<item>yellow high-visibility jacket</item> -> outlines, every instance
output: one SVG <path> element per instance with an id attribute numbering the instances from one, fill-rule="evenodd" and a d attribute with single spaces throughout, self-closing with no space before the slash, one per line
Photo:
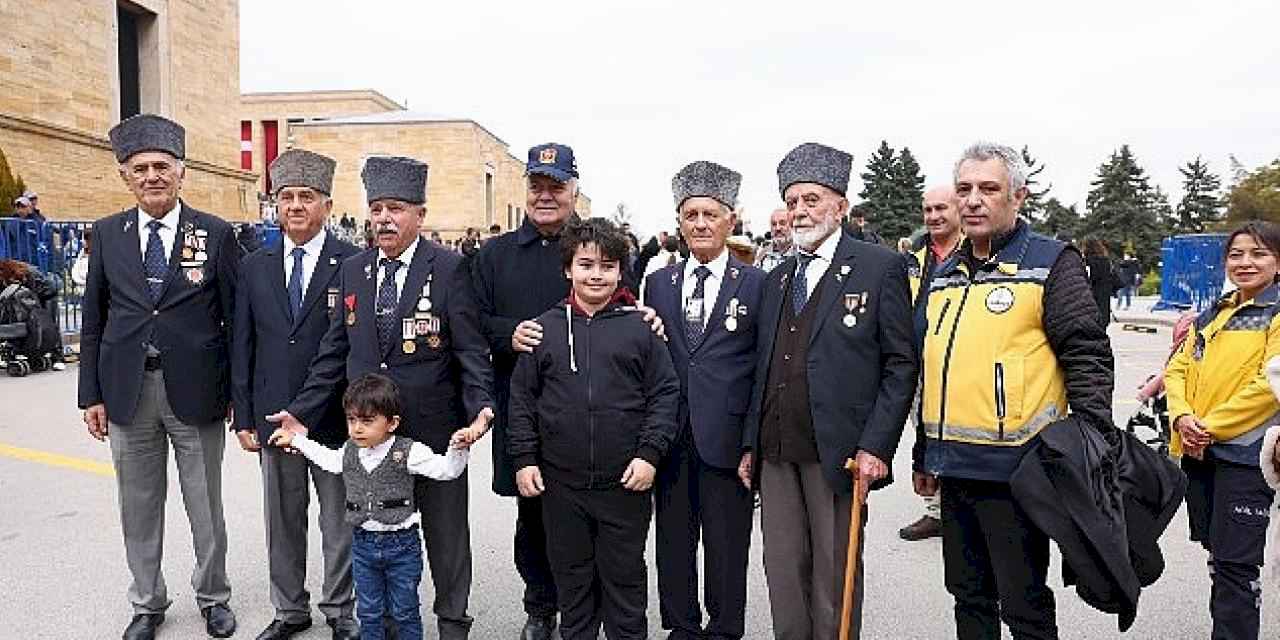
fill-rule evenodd
<path id="1" fill-rule="evenodd" d="M 1211 457 L 1256 467 L 1265 427 L 1276 423 L 1280 413 L 1280 403 L 1268 384 L 1265 372 L 1266 362 L 1280 354 L 1280 285 L 1273 284 L 1251 300 L 1240 302 L 1238 292 L 1232 292 L 1198 317 L 1181 347 L 1170 361 L 1164 374 L 1170 420 L 1174 421 L 1182 415 L 1193 414 L 1204 424 L 1213 441 L 1207 452 Z M 1178 457 L 1182 454 L 1181 438 L 1175 429 L 1170 452 Z"/>

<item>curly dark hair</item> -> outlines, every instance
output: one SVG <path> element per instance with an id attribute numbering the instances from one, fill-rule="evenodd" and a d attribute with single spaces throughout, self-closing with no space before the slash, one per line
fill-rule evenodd
<path id="1" fill-rule="evenodd" d="M 579 247 L 595 244 L 599 249 L 602 259 L 622 262 L 629 254 L 627 237 L 617 226 L 602 218 L 591 218 L 587 220 L 569 223 L 562 234 L 560 244 L 562 267 L 566 269 L 570 266 Z"/>
<path id="2" fill-rule="evenodd" d="M 401 415 L 401 405 L 398 386 L 389 377 L 376 373 L 368 373 L 353 381 L 348 387 L 343 397 L 343 409 L 346 414 L 362 417 L 382 416 L 388 419 Z"/>

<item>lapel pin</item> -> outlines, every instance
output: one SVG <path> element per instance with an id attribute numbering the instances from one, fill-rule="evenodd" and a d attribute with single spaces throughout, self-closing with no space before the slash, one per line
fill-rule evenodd
<path id="1" fill-rule="evenodd" d="M 739 275 L 739 269 L 735 267 L 730 269 L 730 275 L 732 279 L 737 279 Z"/>
<path id="2" fill-rule="evenodd" d="M 677 285 L 678 276 L 678 272 L 674 271 L 673 271 L 670 278 L 671 284 L 673 286 Z"/>
<path id="3" fill-rule="evenodd" d="M 366 279 L 370 279 L 372 272 L 372 264 L 366 264 L 364 268 L 365 276 L 366 274 Z"/>
<path id="4" fill-rule="evenodd" d="M 331 266 L 335 266 L 339 263 L 338 262 L 336 257 L 330 257 L 329 260 L 329 265 Z"/>
<path id="5" fill-rule="evenodd" d="M 131 228 L 133 224 L 133 219 L 131 218 L 125 221 L 124 227 L 124 231 L 126 232 L 130 231 Z"/>

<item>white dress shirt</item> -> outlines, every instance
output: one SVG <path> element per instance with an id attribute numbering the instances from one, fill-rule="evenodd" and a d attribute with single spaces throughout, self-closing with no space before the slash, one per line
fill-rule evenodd
<path id="1" fill-rule="evenodd" d="M 414 441 L 409 450 L 405 468 L 410 474 L 423 476 L 440 481 L 450 481 L 461 475 L 468 463 L 469 450 L 450 447 L 445 455 L 437 454 L 427 445 Z M 324 471 L 335 474 L 343 474 L 345 447 L 357 445 L 349 441 L 342 449 L 331 449 L 308 438 L 304 435 L 295 435 L 291 446 Z M 358 460 L 367 472 L 371 472 L 382 463 L 397 438 L 393 435 L 381 444 L 371 447 L 358 447 L 357 452 Z M 420 522 L 420 513 L 415 510 L 409 517 L 399 523 L 391 524 L 368 520 L 359 526 L 368 531 L 393 531 L 406 529 Z"/>
<path id="2" fill-rule="evenodd" d="M 710 262 L 705 264 L 710 271 L 704 282 L 703 323 L 704 329 L 718 298 L 718 294 L 727 268 L 728 250 L 724 248 L 720 254 Z M 698 266 L 704 265 L 691 254 L 685 265 L 681 296 L 686 314 L 697 283 L 697 277 L 694 273 Z"/>
<path id="3" fill-rule="evenodd" d="M 302 274 L 301 287 L 304 297 L 308 289 L 311 276 L 314 272 L 326 239 L 326 233 L 323 229 L 303 245 L 297 245 L 285 234 L 283 243 L 284 285 L 287 289 L 289 280 L 292 274 L 293 266 L 292 250 L 296 247 L 301 246 L 304 252 L 302 259 Z"/>
<path id="4" fill-rule="evenodd" d="M 421 237 L 417 237 L 397 258 L 401 262 L 401 266 L 397 270 L 395 276 L 397 293 L 396 300 L 400 300 L 406 278 L 415 253 L 421 241 Z M 385 271 L 382 261 L 388 257 L 380 247 L 378 254 L 377 264 L 373 266 L 377 270 L 375 292 L 380 290 Z"/>
<path id="5" fill-rule="evenodd" d="M 157 232 L 163 244 L 166 263 L 169 262 L 175 244 L 181 209 L 181 200 L 177 205 L 160 219 L 162 226 Z M 137 211 L 140 249 L 145 264 L 147 246 L 151 231 L 147 225 L 155 219 L 139 207 Z"/>
<path id="6" fill-rule="evenodd" d="M 837 228 L 830 236 L 819 245 L 814 253 L 814 258 L 809 261 L 805 274 L 807 289 L 807 298 L 812 296 L 822 277 L 831 265 L 834 259 L 834 255 L 842 235 L 841 229 Z M 797 247 L 797 255 L 805 253 Z"/>

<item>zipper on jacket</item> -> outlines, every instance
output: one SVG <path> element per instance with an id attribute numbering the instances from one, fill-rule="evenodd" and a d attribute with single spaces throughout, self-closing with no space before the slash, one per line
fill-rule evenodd
<path id="1" fill-rule="evenodd" d="M 944 362 L 941 374 L 939 421 L 937 438 L 940 442 L 944 440 L 944 432 L 947 402 L 947 393 L 950 363 L 954 345 L 958 323 L 962 313 L 973 282 L 971 277 L 965 287 L 956 314 L 953 318 L 950 333 L 944 355 Z"/>
<path id="2" fill-rule="evenodd" d="M 996 412 L 998 420 L 998 437 L 999 441 L 1003 441 L 1004 437 L 1004 426 L 1006 414 L 1006 401 L 1003 364 L 999 362 L 994 363 L 994 382 L 995 402 Z"/>
<path id="3" fill-rule="evenodd" d="M 933 334 L 938 335 L 952 303 L 952 298 L 947 298 L 944 303 L 944 306 L 936 324 Z"/>
<path id="4" fill-rule="evenodd" d="M 591 382 L 591 372 L 593 368 L 590 356 L 591 350 L 591 331 L 592 317 L 586 317 L 587 330 L 583 333 L 587 335 L 587 347 L 585 351 L 587 355 L 586 379 L 587 383 L 587 412 L 589 423 L 589 439 L 588 443 L 589 453 L 588 480 L 588 487 L 595 488 L 595 474 L 596 470 L 595 461 L 595 437 L 593 399 L 593 394 Z"/>

